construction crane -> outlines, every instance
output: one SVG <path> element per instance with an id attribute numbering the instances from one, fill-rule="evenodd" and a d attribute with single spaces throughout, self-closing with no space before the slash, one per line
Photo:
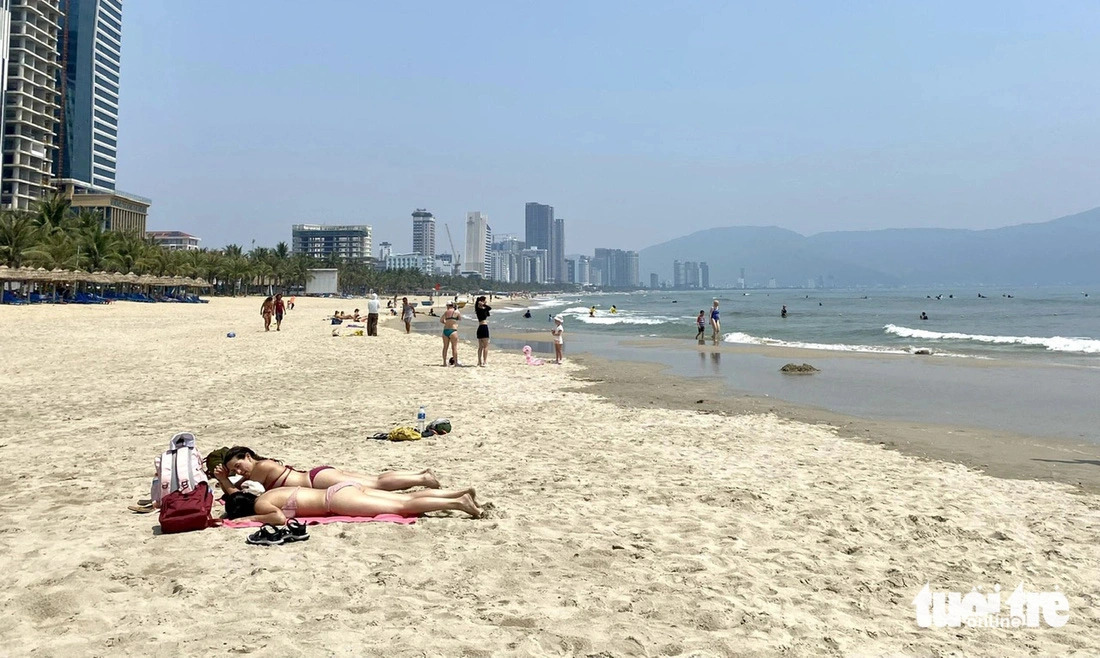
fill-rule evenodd
<path id="1" fill-rule="evenodd" d="M 460 271 L 461 259 L 456 250 L 451 235 L 448 224 L 444 224 L 452 255 L 452 274 L 455 276 L 459 275 Z"/>

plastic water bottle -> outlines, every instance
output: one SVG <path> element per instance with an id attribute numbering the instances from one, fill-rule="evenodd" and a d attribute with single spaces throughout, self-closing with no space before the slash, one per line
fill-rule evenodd
<path id="1" fill-rule="evenodd" d="M 423 434 L 426 428 L 426 409 L 422 404 L 419 408 L 417 413 L 416 428 L 419 433 Z"/>

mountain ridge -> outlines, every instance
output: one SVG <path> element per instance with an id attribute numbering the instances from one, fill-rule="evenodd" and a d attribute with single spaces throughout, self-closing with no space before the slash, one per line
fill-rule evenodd
<path id="1" fill-rule="evenodd" d="M 671 283 L 673 260 L 708 262 L 712 287 L 735 285 L 744 267 L 748 286 L 763 286 L 773 278 L 780 287 L 800 287 L 819 278 L 829 287 L 951 284 L 956 285 L 1041 285 L 1100 283 L 1100 208 L 1041 222 L 1026 223 L 991 229 L 905 228 L 823 232 L 807 236 L 776 226 L 734 226 L 705 229 L 645 248 L 639 252 L 639 275 L 647 282 L 652 271 Z"/>

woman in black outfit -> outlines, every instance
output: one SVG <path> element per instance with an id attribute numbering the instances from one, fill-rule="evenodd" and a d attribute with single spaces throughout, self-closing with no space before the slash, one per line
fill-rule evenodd
<path id="1" fill-rule="evenodd" d="M 491 307 L 487 305 L 485 296 L 479 296 L 475 302 L 475 312 L 477 317 L 478 323 L 476 334 L 478 341 L 478 366 L 483 366 L 487 365 L 487 358 L 489 343 L 489 329 L 487 320 L 490 315 Z"/>

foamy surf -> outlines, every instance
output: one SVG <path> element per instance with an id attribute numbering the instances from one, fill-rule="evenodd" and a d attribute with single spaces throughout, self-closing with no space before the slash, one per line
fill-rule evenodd
<path id="1" fill-rule="evenodd" d="M 828 351 L 908 355 L 927 348 L 909 347 L 894 347 L 862 345 L 817 343 L 796 341 L 787 341 L 766 337 L 759 337 L 739 332 L 725 334 L 722 341 L 728 343 L 757 345 Z M 960 356 L 962 355 L 933 352 L 936 356 Z"/>
<path id="2" fill-rule="evenodd" d="M 1100 353 L 1100 340 L 1080 337 L 1063 337 L 1059 336 L 1049 337 L 1009 336 L 970 334 L 954 332 L 937 332 L 888 324 L 884 326 L 884 332 L 902 337 L 929 340 L 940 340 L 949 341 L 953 340 L 978 342 L 990 344 L 1013 345 L 1043 347 L 1049 351 L 1090 354 Z"/>

